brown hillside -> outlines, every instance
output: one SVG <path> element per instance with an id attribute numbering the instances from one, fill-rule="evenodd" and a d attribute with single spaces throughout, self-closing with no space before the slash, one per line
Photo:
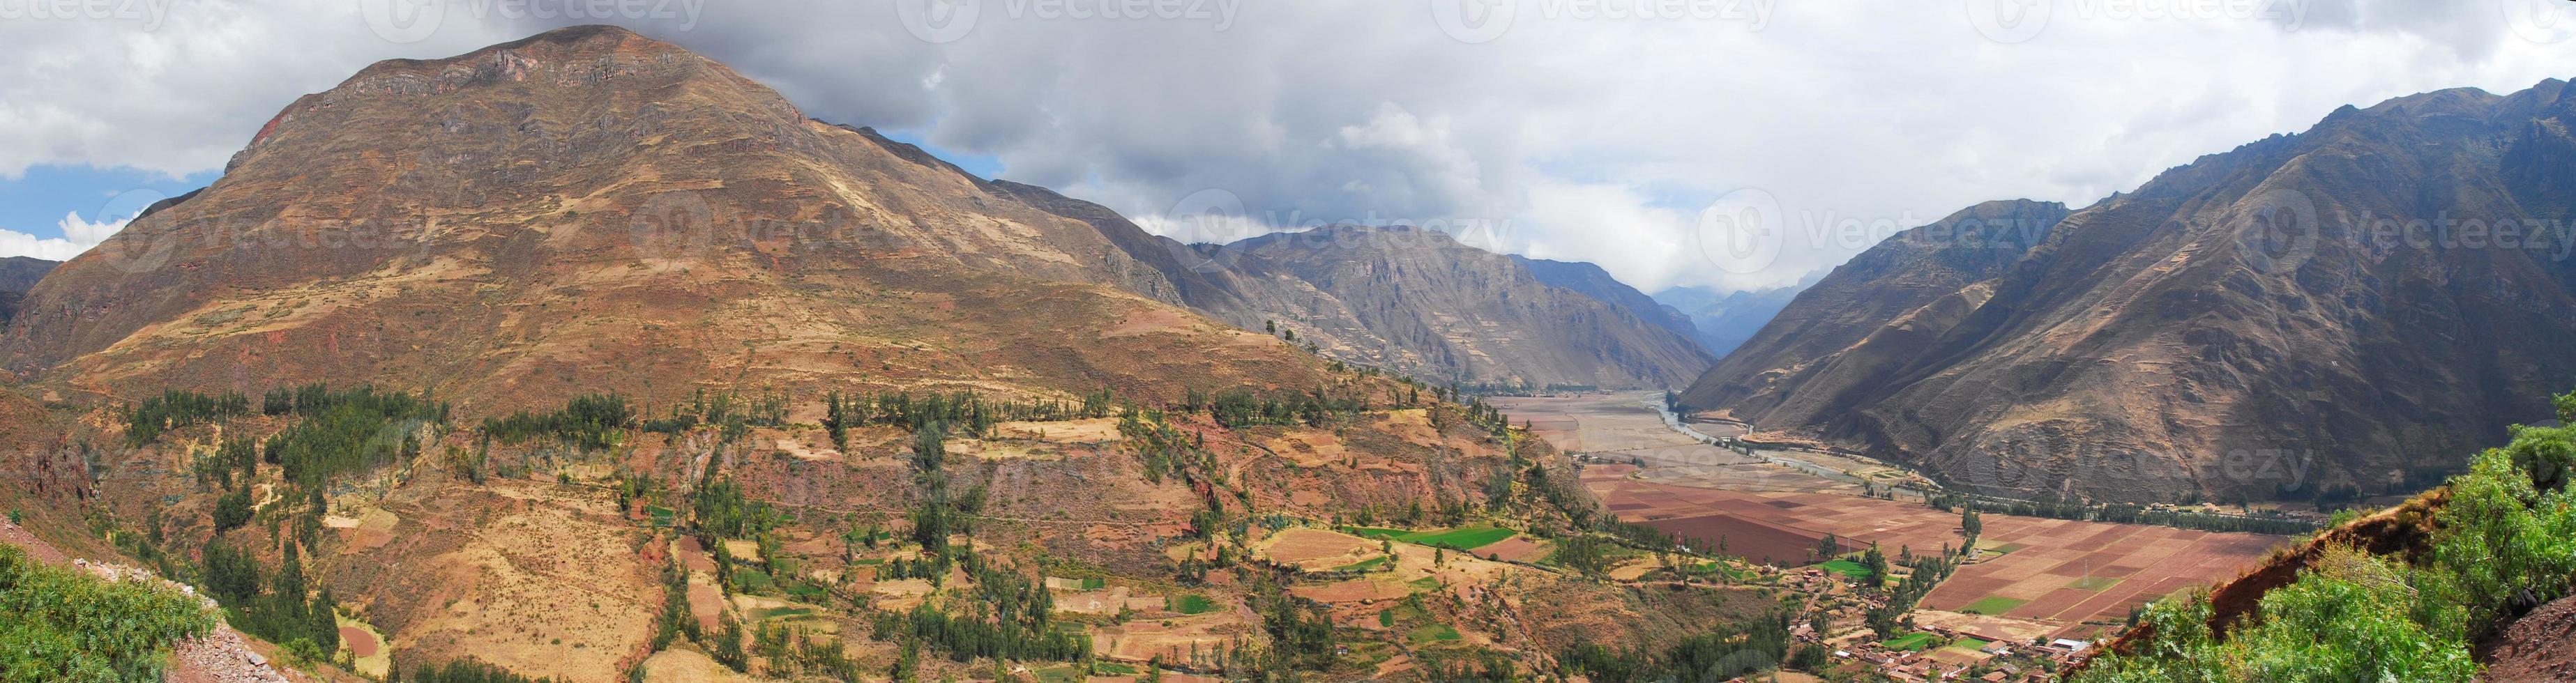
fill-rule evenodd
<path id="1" fill-rule="evenodd" d="M 868 132 L 809 120 L 770 90 L 696 55 L 616 28 L 570 28 L 444 60 L 379 62 L 332 90 L 299 99 L 260 132 L 211 188 L 149 214 L 37 285 L 0 348 L 9 369 L 81 389 L 127 396 L 168 386 L 255 391 L 270 384 L 322 380 L 430 387 L 465 404 L 545 404 L 582 391 L 614 389 L 665 402 L 692 390 L 691 381 L 792 386 L 858 380 L 893 386 L 940 382 L 1078 389 L 1107 385 L 1150 396 L 1194 385 L 1312 385 L 1316 367 L 1286 344 L 1209 320 L 1153 296 L 1171 289 L 1092 228 L 983 189 L 975 178 Z"/>
<path id="2" fill-rule="evenodd" d="M 1992 494 L 2150 502 L 2197 492 L 2220 498 L 2293 498 L 2418 490 L 2455 463 L 2456 448 L 2549 414 L 2537 398 L 2576 379 L 2576 359 L 2546 351 L 2576 343 L 2576 239 L 2563 220 L 2576 212 L 2565 168 L 2576 162 L 2564 131 L 2576 108 L 2561 80 L 2504 97 L 2463 89 L 2399 98 L 2367 109 L 2343 108 L 2300 135 L 2279 136 L 2201 159 L 2055 222 L 2033 241 L 1985 249 L 1947 229 L 1896 237 L 1827 277 L 1693 387 L 1685 401 L 1702 409 L 1725 409 L 1762 430 L 1799 431 L 1924 466 L 1951 486 Z"/>

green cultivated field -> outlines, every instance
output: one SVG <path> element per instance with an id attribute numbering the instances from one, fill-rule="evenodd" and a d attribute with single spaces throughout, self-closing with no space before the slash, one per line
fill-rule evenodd
<path id="1" fill-rule="evenodd" d="M 1894 639 L 1882 642 L 1882 646 L 1895 650 L 1916 651 L 1926 649 L 1932 646 L 1936 640 L 1936 636 L 1928 633 L 1917 632 Z"/>
<path id="2" fill-rule="evenodd" d="M 1870 571 L 1863 564 L 1847 559 L 1836 559 L 1815 565 L 1829 572 L 1840 574 L 1853 579 L 1865 579 L 1870 575 Z"/>
<path id="3" fill-rule="evenodd" d="M 2029 601 L 1998 596 L 1990 596 L 1971 603 L 1961 608 L 1961 612 L 1985 615 L 2000 615 Z"/>
<path id="4" fill-rule="evenodd" d="M 1379 556 L 1367 560 L 1335 568 L 1335 571 L 1365 571 L 1373 569 L 1388 562 L 1390 558 L 1386 556 Z"/>
<path id="5" fill-rule="evenodd" d="M 1450 625 L 1434 623 L 1422 626 L 1412 631 L 1411 636 L 1414 642 L 1425 644 L 1439 642 L 1460 640 L 1462 636 Z"/>
<path id="6" fill-rule="evenodd" d="M 1397 529 L 1366 527 L 1345 527 L 1342 531 L 1367 538 L 1386 539 L 1429 546 L 1446 546 L 1464 550 L 1470 550 L 1492 544 L 1512 537 L 1516 533 L 1509 529 L 1479 526 L 1435 531 L 1409 531 Z"/>

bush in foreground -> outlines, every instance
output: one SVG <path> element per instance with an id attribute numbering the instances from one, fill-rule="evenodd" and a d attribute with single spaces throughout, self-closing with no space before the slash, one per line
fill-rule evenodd
<path id="1" fill-rule="evenodd" d="M 43 565 L 17 547 L 0 546 L 0 681 L 158 681 L 172 646 L 178 640 L 205 635 L 215 627 L 215 617 L 197 600 L 157 582 L 109 582 L 76 571 Z"/>

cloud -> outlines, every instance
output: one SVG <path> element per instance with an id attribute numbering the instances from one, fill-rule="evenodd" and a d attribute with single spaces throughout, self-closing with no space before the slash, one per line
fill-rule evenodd
<path id="1" fill-rule="evenodd" d="M 104 222 L 92 222 L 82 218 L 75 213 L 68 213 L 59 221 L 57 228 L 65 236 L 49 238 L 12 230 L 0 229 L 0 257 L 23 256 L 55 261 L 65 261 L 91 248 L 123 228 L 131 220 L 131 216 Z"/>
<path id="2" fill-rule="evenodd" d="M 88 246 L 97 244 L 120 230 L 132 220 L 132 215 L 108 221 L 94 222 L 81 218 L 76 212 L 67 212 L 65 216 L 58 224 L 58 228 L 70 243 Z"/>
<path id="3" fill-rule="evenodd" d="M 2052 2 L 2043 21 L 1999 38 L 1970 20 L 1988 0 L 1846 4 L 1716 0 L 1503 1 L 1502 24 L 1465 25 L 1438 0 L 1320 0 L 1286 3 L 957 0 L 920 15 L 929 0 L 782 0 L 608 19 L 723 60 L 825 120 L 909 131 L 942 148 L 998 158 L 1008 176 L 1100 202 L 1156 227 L 1212 190 L 1233 198 L 1268 229 L 1347 220 L 1473 221 L 1510 227 L 1507 247 L 1542 256 L 1594 260 L 1632 285 L 1695 284 L 1730 289 L 1787 284 L 1845 260 L 1868 243 L 1830 236 L 1845 225 L 1865 236 L 1931 220 L 1981 200 L 2021 197 L 2085 204 L 2195 157 L 2309 125 L 2336 107 L 2460 85 L 2507 92 L 2565 72 L 2576 3 L 2536 0 L 2454 3 L 2383 0 Z M 0 175 L 37 163 L 127 165 L 176 173 L 215 167 L 295 95 L 326 89 L 376 58 L 445 56 L 582 19 L 509 9 L 563 2 L 431 1 L 444 18 L 425 31 L 371 30 L 368 9 L 413 1 L 243 3 L 212 0 L 174 6 L 155 30 L 136 22 L 0 22 L 0 39 L 25 58 L 0 67 Z M 1700 208 L 1749 189 L 1776 199 L 1791 234 L 1763 272 L 1718 269 L 1689 245 Z M 1710 12 L 1657 15 L 1669 5 Z"/>

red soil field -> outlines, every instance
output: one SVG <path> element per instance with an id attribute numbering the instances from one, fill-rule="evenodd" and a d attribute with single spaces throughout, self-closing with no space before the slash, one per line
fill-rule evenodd
<path id="1" fill-rule="evenodd" d="M 1820 544 L 1823 535 L 1725 513 L 1655 520 L 1645 524 L 1689 540 L 1694 548 L 1714 550 L 1723 542 L 1725 553 L 1779 566 L 1798 566 L 1814 562 L 1813 553 Z M 1846 552 L 1859 549 L 1848 541 L 1839 544 Z"/>
<path id="2" fill-rule="evenodd" d="M 379 646 L 374 638 L 365 630 L 349 626 L 339 627 L 340 638 L 352 655 L 363 658 L 375 655 Z"/>

